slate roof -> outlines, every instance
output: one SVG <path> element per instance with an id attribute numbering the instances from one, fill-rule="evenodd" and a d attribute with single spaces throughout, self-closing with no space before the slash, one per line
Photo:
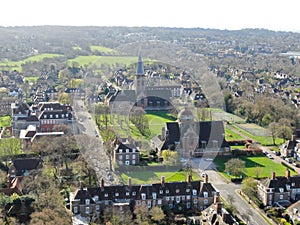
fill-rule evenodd
<path id="1" fill-rule="evenodd" d="M 115 153 L 120 153 L 120 150 L 123 150 L 123 153 L 125 153 L 125 150 L 128 149 L 130 153 L 134 151 L 132 150 L 135 149 L 135 152 L 139 152 L 137 148 L 134 144 L 128 143 L 121 143 L 117 145 L 115 151 L 117 152 Z"/>
<path id="2" fill-rule="evenodd" d="M 262 184 L 262 185 L 268 188 L 274 188 L 274 192 L 280 192 L 279 188 L 283 188 L 284 192 L 287 192 L 287 185 L 289 185 L 291 189 L 298 188 L 300 188 L 300 176 L 292 176 L 288 178 L 284 176 L 278 176 L 274 178 L 276 179 L 267 178 L 259 182 Z"/>
<path id="3" fill-rule="evenodd" d="M 13 166 L 14 166 L 16 170 L 16 174 L 17 176 L 21 176 L 23 175 L 23 171 L 34 170 L 35 170 L 41 167 L 43 163 L 43 160 L 39 158 L 15 158 L 17 159 L 13 159 Z"/>

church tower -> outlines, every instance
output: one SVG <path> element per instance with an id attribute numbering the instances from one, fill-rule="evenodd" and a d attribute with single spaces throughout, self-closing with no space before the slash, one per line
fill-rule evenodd
<path id="1" fill-rule="evenodd" d="M 146 108 L 148 103 L 147 103 L 146 84 L 146 80 L 145 75 L 144 68 L 142 60 L 141 54 L 139 54 L 137 66 L 135 79 L 134 84 L 136 96 L 137 106 L 139 106 L 143 108 Z"/>

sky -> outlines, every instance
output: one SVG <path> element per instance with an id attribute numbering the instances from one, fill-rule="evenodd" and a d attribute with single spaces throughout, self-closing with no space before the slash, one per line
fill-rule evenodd
<path id="1" fill-rule="evenodd" d="M 91 26 L 137 26 L 160 27 L 211 28 L 233 30 L 248 28 L 261 28 L 278 31 L 295 31 L 300 32 L 299 13 L 298 0 L 235 0 L 144 0 L 40 0 L 1 0 L 0 7 L 0 26 L 27 26 L 50 25 Z"/>

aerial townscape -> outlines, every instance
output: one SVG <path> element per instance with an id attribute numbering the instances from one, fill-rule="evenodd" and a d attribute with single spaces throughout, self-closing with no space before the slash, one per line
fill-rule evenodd
<path id="1" fill-rule="evenodd" d="M 11 225 L 17 224 L 32 225 L 40 224 L 75 225 L 86 224 L 125 225 L 130 224 L 193 225 L 244 225 L 300 224 L 300 33 L 259 29 L 224 30 L 197 28 L 80 26 L 21 26 L 17 27 L 0 27 L 0 224 Z"/>

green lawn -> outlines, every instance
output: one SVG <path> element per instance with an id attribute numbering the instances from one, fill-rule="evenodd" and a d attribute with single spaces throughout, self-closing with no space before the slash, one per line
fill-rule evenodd
<path id="1" fill-rule="evenodd" d="M 244 138 L 239 134 L 228 128 L 225 128 L 225 140 L 229 141 L 230 140 L 244 140 Z"/>
<path id="2" fill-rule="evenodd" d="M 24 64 L 27 62 L 37 62 L 41 61 L 46 58 L 60 57 L 64 56 L 60 54 L 48 54 L 44 53 L 46 54 L 40 54 L 33 56 L 27 58 L 23 60 L 15 61 L 5 60 L 0 62 L 0 68 L 5 69 L 21 71 L 22 67 L 22 64 Z"/>
<path id="3" fill-rule="evenodd" d="M 285 175 L 286 167 L 281 164 L 277 163 L 276 163 L 272 160 L 264 156 L 257 156 L 249 157 L 243 156 L 238 158 L 246 162 L 246 173 L 243 175 L 250 177 L 256 178 L 257 171 L 259 171 L 258 174 L 259 174 L 258 178 L 261 178 L 270 177 L 272 172 L 276 172 L 277 177 L 278 176 L 283 176 Z M 216 157 L 213 161 L 217 164 L 218 170 L 226 176 L 228 175 L 224 172 L 225 168 L 225 163 L 233 157 L 230 156 L 224 156 L 220 157 Z M 292 171 L 290 171 L 292 175 L 296 175 L 296 173 Z"/>
<path id="4" fill-rule="evenodd" d="M 80 66 L 89 65 L 96 65 L 100 67 L 102 63 L 103 64 L 109 65 L 113 66 L 117 64 L 124 65 L 128 65 L 136 63 L 138 59 L 137 56 L 97 56 L 93 55 L 91 56 L 79 56 L 73 59 L 68 60 L 68 64 L 71 65 L 75 62 L 79 64 Z M 149 59 L 145 59 L 145 61 L 147 60 Z"/>
<path id="5" fill-rule="evenodd" d="M 161 181 L 161 177 L 164 176 L 166 182 L 171 182 L 186 181 L 187 173 L 188 172 L 180 171 L 151 171 L 150 167 L 149 170 L 144 170 L 140 171 L 138 170 L 125 173 L 124 172 L 121 176 L 124 183 L 127 183 L 128 179 L 128 177 L 131 177 L 132 183 L 135 184 L 144 184 L 157 183 Z M 201 178 L 194 173 L 192 175 L 192 179 L 194 180 L 198 180 Z"/>
<path id="6" fill-rule="evenodd" d="M 149 126 L 151 134 L 149 137 L 149 139 L 150 139 L 159 134 L 161 134 L 162 130 L 162 126 L 163 128 L 166 124 L 166 122 L 171 122 L 177 120 L 173 116 L 166 111 L 151 111 L 147 112 L 147 119 L 148 117 Z"/>
<path id="7" fill-rule="evenodd" d="M 20 140 L 16 138 L 4 138 L 0 139 L 0 156 L 10 156 L 12 155 L 21 154 Z"/>
<path id="8" fill-rule="evenodd" d="M 109 53 L 116 53 L 117 51 L 113 49 L 101 46 L 97 46 L 94 45 L 90 46 L 91 51 L 94 52 Z"/>

